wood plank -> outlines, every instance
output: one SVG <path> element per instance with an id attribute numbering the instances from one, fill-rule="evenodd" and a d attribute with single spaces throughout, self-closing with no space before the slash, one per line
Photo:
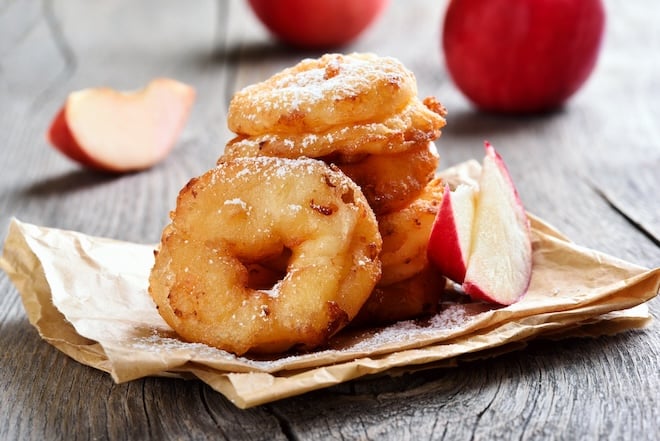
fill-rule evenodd
<path id="1" fill-rule="evenodd" d="M 0 2 L 0 198 L 0 231 L 5 231 L 11 215 L 29 222 L 144 243 L 156 242 L 180 188 L 192 177 L 213 166 L 230 134 L 226 126 L 226 109 L 233 92 L 317 52 L 299 52 L 273 42 L 242 0 L 183 2 L 168 0 L 86 2 L 79 0 L 33 2 Z M 226 439 L 235 440 L 328 439 L 654 439 L 660 431 L 660 377 L 660 326 L 656 320 L 646 329 L 609 337 L 531 343 L 526 349 L 491 359 L 472 361 L 451 369 L 435 369 L 397 376 L 367 378 L 243 411 L 199 381 L 151 378 L 118 385 L 105 373 L 80 365 L 42 341 L 27 320 L 17 292 L 4 274 L 0 276 L 0 439 Z M 475 112 L 453 85 L 442 62 L 438 37 L 446 1 L 409 0 L 392 3 L 378 22 L 346 51 L 371 51 L 397 57 L 416 73 L 421 95 L 437 95 L 449 110 L 448 125 L 438 143 L 443 167 L 483 155 L 483 139 L 490 139 L 506 158 L 528 210 L 549 221 L 576 242 L 647 267 L 660 264 L 658 204 L 660 139 L 659 113 L 660 43 L 655 22 L 660 7 L 653 1 L 608 0 L 608 34 L 598 67 L 588 84 L 561 112 L 527 117 L 505 117 Z M 83 170 L 50 148 L 44 139 L 45 129 L 70 90 L 101 85 L 133 89 L 162 74 L 193 84 L 199 94 L 190 120 L 172 156 L 149 172 L 109 177 Z M 660 316 L 660 299 L 648 303 L 655 317 Z"/>

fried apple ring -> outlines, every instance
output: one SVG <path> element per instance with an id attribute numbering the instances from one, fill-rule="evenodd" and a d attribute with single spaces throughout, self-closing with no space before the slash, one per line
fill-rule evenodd
<path id="1" fill-rule="evenodd" d="M 379 227 L 383 242 L 382 252 L 380 256 L 382 264 L 382 275 L 378 286 L 386 286 L 409 278 L 423 270 L 428 264 L 426 249 L 428 244 L 431 228 L 442 200 L 444 184 L 440 178 L 434 178 L 424 189 L 420 196 L 401 210 L 378 217 Z"/>
<path id="2" fill-rule="evenodd" d="M 355 182 L 360 186 L 376 215 L 387 214 L 401 209 L 410 203 L 420 195 L 424 188 L 433 178 L 439 162 L 439 156 L 434 142 L 429 142 L 403 153 L 388 155 L 369 155 L 358 161 L 345 160 L 341 157 L 335 158 L 329 157 L 323 159 L 327 162 L 334 163 Z"/>
<path id="3" fill-rule="evenodd" d="M 388 155 L 370 155 L 366 154 L 354 155 L 335 154 L 319 158 L 328 163 L 334 164 L 360 186 L 371 207 L 376 215 L 385 214 L 401 209 L 417 197 L 429 181 L 433 178 L 439 162 L 439 156 L 434 142 L 426 142 L 404 152 Z M 235 157 L 240 157 L 242 153 L 249 158 L 259 154 L 258 148 L 243 152 L 234 151 L 221 157 L 220 161 Z"/>
<path id="4" fill-rule="evenodd" d="M 295 158 L 302 156 L 318 158 L 335 154 L 349 155 L 372 154 L 394 154 L 404 152 L 420 144 L 435 140 L 441 135 L 441 129 L 445 124 L 445 119 L 437 110 L 438 102 L 431 98 L 426 98 L 426 105 L 415 96 L 408 105 L 398 113 L 388 116 L 385 120 L 357 122 L 342 126 L 334 126 L 322 131 L 311 128 L 305 131 L 269 132 L 251 136 L 238 135 L 227 143 L 224 153 L 225 157 L 268 156 Z M 354 112 L 358 113 L 362 110 L 356 107 Z"/>
<path id="5" fill-rule="evenodd" d="M 431 315 L 438 312 L 446 282 L 445 278 L 435 269 L 427 265 L 422 271 L 405 280 L 385 286 L 377 286 L 352 322 L 350 326 L 383 326 L 397 321 L 414 319 Z"/>
<path id="6" fill-rule="evenodd" d="M 399 112 L 417 93 L 416 81 L 413 74 L 394 58 L 382 57 L 367 53 L 346 54 L 327 54 L 317 59 L 306 59 L 294 66 L 283 70 L 264 81 L 247 87 L 237 92 L 231 100 L 228 111 L 228 125 L 230 130 L 237 134 L 253 136 L 274 133 L 324 132 L 333 127 L 384 119 L 388 116 Z"/>
<path id="7" fill-rule="evenodd" d="M 170 214 L 171 222 L 163 231 L 161 243 L 150 277 L 149 291 L 164 319 L 184 340 L 203 343 L 237 354 L 252 353 L 279 353 L 290 349 L 309 350 L 323 344 L 354 317 L 371 292 L 380 274 L 379 256 L 381 241 L 375 217 L 359 188 L 339 170 L 316 159 L 240 158 L 222 162 L 215 168 L 190 181 L 178 196 L 176 209 Z M 286 274 L 271 286 L 261 286 L 272 276 L 255 265 L 276 260 L 282 256 L 286 257 Z"/>

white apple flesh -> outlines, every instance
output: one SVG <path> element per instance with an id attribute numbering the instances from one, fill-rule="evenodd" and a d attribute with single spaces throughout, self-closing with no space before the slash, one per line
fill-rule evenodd
<path id="1" fill-rule="evenodd" d="M 471 250 L 468 261 L 463 287 L 464 291 L 473 298 L 505 305 L 509 305 L 517 301 L 526 293 L 531 279 L 532 269 L 532 250 L 529 221 L 511 177 L 503 160 L 491 145 L 486 142 L 486 152 L 480 177 L 473 228 Z"/>
<path id="2" fill-rule="evenodd" d="M 429 239 L 428 254 L 429 261 L 437 267 L 443 275 L 458 283 L 462 283 L 465 277 L 471 245 L 472 228 L 475 210 L 475 190 L 472 186 L 461 184 L 451 191 L 448 184 L 445 188 L 443 199 L 435 219 Z"/>

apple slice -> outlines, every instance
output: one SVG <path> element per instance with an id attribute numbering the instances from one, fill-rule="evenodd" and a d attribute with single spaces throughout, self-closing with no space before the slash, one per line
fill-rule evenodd
<path id="1" fill-rule="evenodd" d="M 525 293 L 530 283 L 532 271 L 532 251 L 529 221 L 511 177 L 502 158 L 488 142 L 485 142 L 486 153 L 480 177 L 472 235 L 470 252 L 463 287 L 464 291 L 473 298 L 508 305 L 518 301 Z"/>
<path id="2" fill-rule="evenodd" d="M 443 275 L 458 283 L 462 283 L 465 277 L 471 246 L 471 239 L 475 208 L 475 190 L 471 185 L 460 184 L 452 192 L 446 184 L 442 201 L 431 230 L 427 252 L 429 261 L 437 267 Z"/>
<path id="3" fill-rule="evenodd" d="M 70 158 L 88 167 L 111 172 L 128 172 L 149 168 L 164 159 L 172 149 L 186 122 L 195 98 L 195 90 L 186 84 L 167 78 L 153 79 L 144 89 L 132 92 L 122 92 L 107 88 L 90 88 L 71 93 L 51 124 L 47 136 L 49 140 L 57 149 Z"/>

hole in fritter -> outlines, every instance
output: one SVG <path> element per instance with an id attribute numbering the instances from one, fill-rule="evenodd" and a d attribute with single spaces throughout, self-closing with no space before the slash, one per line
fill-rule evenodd
<path id="1" fill-rule="evenodd" d="M 256 290 L 270 290 L 283 279 L 286 275 L 289 261 L 291 257 L 291 250 L 285 247 L 280 254 L 266 258 L 256 263 L 245 264 L 248 271 L 248 288 Z"/>

